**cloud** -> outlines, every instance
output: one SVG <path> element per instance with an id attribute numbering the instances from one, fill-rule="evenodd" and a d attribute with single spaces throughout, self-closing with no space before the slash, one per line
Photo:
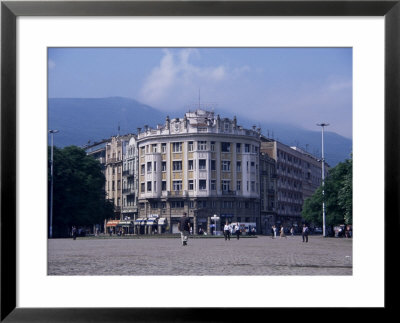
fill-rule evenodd
<path id="1" fill-rule="evenodd" d="M 218 89 L 226 88 L 235 80 L 250 69 L 245 66 L 237 68 L 229 68 L 225 65 L 209 66 L 201 66 L 201 56 L 198 50 L 194 49 L 184 49 L 177 51 L 173 51 L 165 49 L 163 52 L 163 56 L 158 66 L 154 67 L 146 79 L 139 93 L 139 97 L 142 102 L 155 106 L 161 109 L 172 109 L 176 110 L 197 100 L 197 96 L 199 89 L 202 93 L 207 93 L 209 97 L 215 99 Z M 198 61 L 197 65 L 191 61 Z"/>
<path id="2" fill-rule="evenodd" d="M 48 64 L 48 68 L 50 69 L 54 69 L 56 66 L 56 64 L 53 60 L 49 59 Z"/>

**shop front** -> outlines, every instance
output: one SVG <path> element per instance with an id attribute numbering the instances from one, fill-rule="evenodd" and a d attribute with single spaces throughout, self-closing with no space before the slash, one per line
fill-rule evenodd
<path id="1" fill-rule="evenodd" d="M 119 231 L 122 235 L 133 234 L 134 234 L 134 221 L 132 220 L 120 220 L 116 228 L 117 230 L 118 233 Z"/>
<path id="2" fill-rule="evenodd" d="M 111 235 L 117 233 L 117 227 L 120 221 L 121 220 L 109 220 L 106 224 L 107 233 Z"/>

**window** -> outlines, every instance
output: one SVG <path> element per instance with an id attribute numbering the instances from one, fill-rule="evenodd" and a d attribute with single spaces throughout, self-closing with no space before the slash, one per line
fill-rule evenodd
<path id="1" fill-rule="evenodd" d="M 161 202 L 161 207 L 162 209 L 166 209 L 166 202 Z"/>
<path id="2" fill-rule="evenodd" d="M 153 184 L 153 188 L 154 192 L 157 192 L 157 181 L 154 181 Z"/>
<path id="3" fill-rule="evenodd" d="M 230 171 L 230 161 L 222 161 L 222 171 Z"/>
<path id="4" fill-rule="evenodd" d="M 197 201 L 197 207 L 200 208 L 206 208 L 207 206 L 207 202 L 202 200 L 198 200 L 200 201 Z"/>
<path id="5" fill-rule="evenodd" d="M 182 161 L 173 161 L 173 171 L 181 171 L 182 169 Z"/>
<path id="6" fill-rule="evenodd" d="M 157 170 L 157 163 L 155 160 L 153 166 L 153 171 L 156 172 Z"/>
<path id="7" fill-rule="evenodd" d="M 174 142 L 173 145 L 173 152 L 181 152 L 182 150 L 182 143 L 180 142 Z"/>
<path id="8" fill-rule="evenodd" d="M 189 180 L 188 183 L 188 189 L 190 190 L 194 190 L 194 184 L 193 180 Z"/>
<path id="9" fill-rule="evenodd" d="M 236 145 L 236 152 L 239 153 L 241 152 L 241 145 L 242 144 L 238 143 Z"/>
<path id="10" fill-rule="evenodd" d="M 228 142 L 221 142 L 221 151 L 224 152 L 230 152 L 230 143 Z"/>
<path id="11" fill-rule="evenodd" d="M 165 172 L 166 170 L 166 163 L 164 160 L 162 163 L 162 172 Z"/>
<path id="12" fill-rule="evenodd" d="M 188 160 L 188 170 L 193 170 L 193 160 Z"/>
<path id="13" fill-rule="evenodd" d="M 202 190 L 206 190 L 206 180 L 199 180 L 199 189 Z"/>
<path id="14" fill-rule="evenodd" d="M 201 151 L 205 151 L 206 149 L 206 141 L 198 141 L 197 146 L 198 150 Z"/>
<path id="15" fill-rule="evenodd" d="M 199 169 L 201 170 L 205 170 L 206 168 L 206 160 L 204 159 L 199 159 Z"/>
<path id="16" fill-rule="evenodd" d="M 170 207 L 173 208 L 183 208 L 184 206 L 184 202 L 182 201 L 171 201 L 170 203 Z"/>
<path id="17" fill-rule="evenodd" d="M 162 143 L 161 145 L 161 149 L 162 153 L 166 153 L 166 143 Z"/>
<path id="18" fill-rule="evenodd" d="M 189 208 L 192 208 L 193 210 L 194 206 L 194 201 L 190 200 L 192 201 L 189 201 Z"/>
<path id="19" fill-rule="evenodd" d="M 237 161 L 236 166 L 236 171 L 239 172 L 241 171 L 241 161 Z"/>
<path id="20" fill-rule="evenodd" d="M 223 191 L 229 191 L 230 181 L 224 180 L 221 182 L 222 190 Z"/>
<path id="21" fill-rule="evenodd" d="M 248 153 L 250 152 L 250 144 L 245 144 L 245 152 Z"/>
<path id="22" fill-rule="evenodd" d="M 193 141 L 189 141 L 188 144 L 188 151 L 191 152 L 193 151 Z"/>
<path id="23" fill-rule="evenodd" d="M 251 181 L 251 192 L 255 192 L 255 182 L 253 181 Z"/>
<path id="24" fill-rule="evenodd" d="M 237 191 L 241 191 L 241 181 L 237 181 L 236 191 L 237 189 Z"/>
<path id="25" fill-rule="evenodd" d="M 211 151 L 215 151 L 215 141 L 211 141 L 210 145 L 210 149 Z"/>
<path id="26" fill-rule="evenodd" d="M 215 160 L 211 160 L 211 170 L 214 171 L 216 170 L 216 161 Z"/>
<path id="27" fill-rule="evenodd" d="M 229 132 L 229 124 L 230 123 L 226 122 L 224 124 L 224 130 L 225 132 Z"/>
<path id="28" fill-rule="evenodd" d="M 141 192 L 145 192 L 145 183 L 141 183 Z"/>
<path id="29" fill-rule="evenodd" d="M 153 153 L 157 153 L 157 144 L 152 144 L 152 151 Z"/>
<path id="30" fill-rule="evenodd" d="M 148 192 L 151 191 L 152 182 L 150 181 L 148 181 L 147 184 L 147 190 Z"/>
<path id="31" fill-rule="evenodd" d="M 141 166 L 141 174 L 144 175 L 145 171 L 145 166 L 143 163 Z"/>
<path id="32" fill-rule="evenodd" d="M 151 162 L 147 162 L 147 173 L 151 173 L 152 169 L 151 166 Z"/>
<path id="33" fill-rule="evenodd" d="M 214 191 L 216 190 L 216 180 L 211 180 L 210 183 L 210 189 Z"/>
<path id="34" fill-rule="evenodd" d="M 182 189 L 182 181 L 180 180 L 178 181 L 173 181 L 173 190 L 176 191 L 181 191 Z"/>
<path id="35" fill-rule="evenodd" d="M 162 181 L 162 191 L 166 191 L 167 189 L 166 181 Z"/>

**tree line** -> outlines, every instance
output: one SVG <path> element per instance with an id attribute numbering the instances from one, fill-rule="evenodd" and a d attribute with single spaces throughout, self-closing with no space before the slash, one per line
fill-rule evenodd
<path id="1" fill-rule="evenodd" d="M 326 226 L 331 227 L 342 224 L 348 225 L 352 225 L 352 158 L 340 163 L 329 171 L 329 173 L 325 181 L 324 191 L 326 210 Z M 304 221 L 318 226 L 322 226 L 322 205 L 323 197 L 321 185 L 310 198 L 306 199 L 303 207 L 302 214 Z"/>
<path id="2" fill-rule="evenodd" d="M 53 162 L 53 237 L 64 237 L 69 236 L 72 226 L 81 227 L 90 226 L 103 223 L 105 219 L 113 218 L 114 205 L 106 199 L 104 187 L 105 179 L 100 162 L 91 156 L 88 156 L 84 150 L 76 146 L 69 146 L 64 148 L 60 148 L 54 147 Z M 50 207 L 51 169 L 50 149 L 49 147 L 48 184 L 49 191 L 48 198 Z M 48 213 L 50 217 L 50 209 Z"/>

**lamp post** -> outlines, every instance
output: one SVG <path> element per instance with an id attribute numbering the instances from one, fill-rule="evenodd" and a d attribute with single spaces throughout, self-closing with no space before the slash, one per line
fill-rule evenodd
<path id="1" fill-rule="evenodd" d="M 51 135 L 51 157 L 50 162 L 51 172 L 51 178 L 50 197 L 50 223 L 49 228 L 50 226 L 49 233 L 49 237 L 52 238 L 52 230 L 53 210 L 53 157 L 54 137 L 54 133 L 58 133 L 60 131 L 56 130 L 49 130 L 49 132 Z"/>
<path id="2" fill-rule="evenodd" d="M 330 125 L 327 123 L 319 123 L 321 124 L 317 124 L 317 126 L 320 126 L 322 130 L 322 198 L 323 218 L 323 237 L 326 237 L 326 225 L 325 220 L 326 216 L 325 205 L 325 194 L 324 190 L 325 178 L 325 167 L 324 148 L 324 127 L 326 127 Z"/>

